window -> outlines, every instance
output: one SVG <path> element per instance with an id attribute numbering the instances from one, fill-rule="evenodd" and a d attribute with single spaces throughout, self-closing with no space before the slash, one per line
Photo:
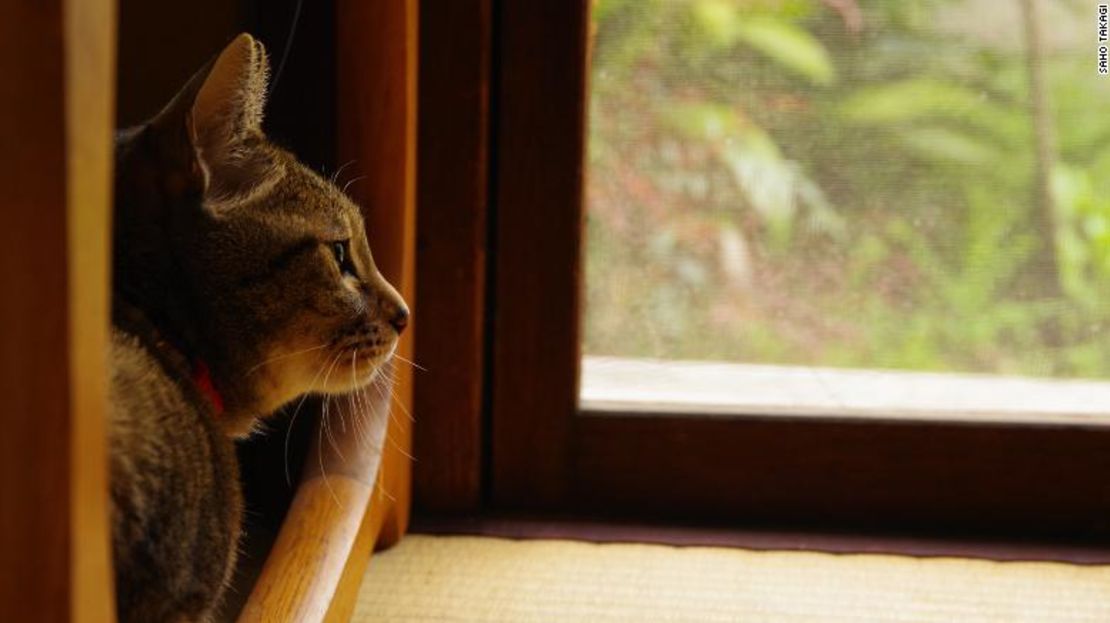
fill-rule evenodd
<path id="1" fill-rule="evenodd" d="M 689 2 L 630 2 L 601 0 L 592 7 L 589 69 L 582 408 L 597 413 L 624 410 L 898 418 L 1110 423 L 1110 383 L 1049 381 L 1030 377 L 1110 379 L 1110 126 L 1102 112 L 1110 92 L 1096 74 L 1093 8 L 1068 2 L 982 0 L 863 2 L 693 0 Z"/>
<path id="2" fill-rule="evenodd" d="M 421 180 L 420 231 L 441 253 L 421 255 L 420 274 L 459 274 L 458 283 L 476 283 L 474 292 L 421 292 L 421 325 L 444 339 L 418 337 L 417 360 L 430 369 L 416 395 L 445 408 L 424 408 L 417 420 L 417 477 L 429 506 L 685 520 L 701 523 L 1022 534 L 1074 538 L 1100 537 L 1110 528 L 1110 428 L 1095 424 L 1106 388 L 1099 374 L 1086 372 L 1104 355 L 1098 346 L 1045 358 L 964 357 L 958 348 L 933 361 L 894 354 L 830 330 L 863 314 L 854 307 L 879 300 L 893 317 L 935 297 L 930 279 L 878 282 L 921 246 L 886 237 L 900 218 L 932 244 L 947 223 L 937 213 L 913 226 L 910 201 L 928 198 L 908 183 L 929 185 L 922 168 L 966 170 L 911 151 L 959 133 L 972 142 L 992 138 L 982 128 L 869 120 L 820 123 L 803 111 L 815 97 L 831 107 L 840 88 L 869 86 L 853 75 L 868 63 L 843 64 L 833 47 L 868 46 L 880 34 L 868 13 L 925 2 L 776 2 L 530 2 L 509 0 L 488 5 L 471 39 L 424 37 L 421 55 L 438 60 L 421 79 Z M 747 139 L 768 145 L 794 191 L 791 218 L 773 226 L 757 212 L 727 164 L 703 145 L 720 106 L 710 106 L 741 74 L 722 71 L 716 92 L 666 92 L 638 73 L 609 72 L 607 86 L 595 75 L 613 37 L 629 35 L 630 21 L 643 20 L 656 55 L 671 50 L 696 19 L 727 18 L 752 9 L 787 11 L 784 22 L 763 16 L 760 34 L 719 32 L 756 72 L 761 92 L 737 95 L 763 132 Z M 730 316 L 705 297 L 722 278 L 783 300 L 743 311 L 768 320 L 756 334 L 740 323 L 741 342 L 675 339 L 652 316 L 666 309 L 650 299 L 653 287 L 678 289 L 660 300 L 681 302 L 694 329 Z M 677 232 L 656 241 L 602 229 L 600 210 L 629 210 L 630 232 L 646 223 L 637 183 L 597 177 L 604 168 L 630 170 L 682 208 L 654 216 Z M 847 129 L 866 136 L 845 148 L 915 154 L 915 167 L 900 177 L 876 164 L 842 180 L 812 164 L 834 169 L 848 161 L 833 140 Z M 1035 216 L 1038 169 L 1028 148 L 1010 216 Z M 807 325 L 789 315 L 821 314 L 837 320 L 816 327 L 834 337 L 811 351 L 789 332 Z M 1043 270 L 1008 231 L 992 244 L 1031 278 Z M 945 257 L 924 267 L 954 271 L 976 257 L 956 242 L 924 249 Z M 932 42 L 917 51 L 894 78 L 913 81 L 941 56 Z M 685 119 L 668 117 L 656 130 L 644 121 L 656 106 L 691 103 Z M 1006 102 L 1012 117 L 1021 118 L 1020 140 L 1033 140 L 1032 113 L 1018 100 Z M 639 270 L 640 282 L 622 278 L 612 292 L 598 292 L 598 274 Z M 985 379 L 1012 408 L 1003 413 L 967 384 Z M 664 141 L 663 133 L 701 128 L 703 155 L 688 153 L 696 140 Z M 1097 89 L 1092 43 L 1083 80 L 1044 78 Z M 621 149 L 625 133 L 655 133 L 650 148 Z M 840 287 L 846 264 L 867 260 L 856 287 Z M 655 323 L 654 341 L 637 343 L 616 337 Z M 1056 163 L 1086 168 L 1096 160 L 1060 150 Z M 939 3 L 953 24 L 972 22 L 955 2 Z M 751 269 L 722 268 L 722 257 L 742 257 L 745 245 Z M 608 118 L 615 132 L 604 154 L 595 139 Z M 991 306 L 1019 290 L 1009 283 L 991 290 Z M 859 35 L 843 12 L 858 5 L 864 12 Z M 1091 323 L 1072 327 L 1098 343 L 1105 332 Z M 922 139 L 894 135 L 903 126 L 929 130 Z M 679 85 L 706 79 L 678 65 Z M 1049 56 L 1058 19 L 1042 33 Z M 659 258 L 620 256 L 622 245 Z M 1027 67 L 1015 62 L 1011 78 L 1026 81 Z M 702 181 L 676 178 L 677 162 Z M 868 234 L 882 242 L 869 248 L 854 237 Z M 1093 119 L 1086 154 L 1097 153 Z M 764 372 L 783 375 L 755 390 Z M 437 138 L 454 131 L 467 139 L 449 143 Z M 826 47 L 825 61 L 813 59 L 816 42 Z M 790 115 L 808 115 L 808 127 L 795 126 Z M 629 90 L 657 94 L 639 104 Z M 975 194 L 962 193 L 953 205 L 966 207 Z M 669 16 L 699 6 L 707 15 Z M 926 190 L 946 197 L 955 191 L 944 185 Z M 1089 262 L 1081 271 L 1088 283 L 1097 276 Z M 1047 13 L 1067 3 L 1036 2 Z M 462 359 L 444 345 L 467 345 Z M 1075 22 L 1092 32 L 1094 15 Z M 832 284 L 809 279 L 807 270 L 829 278 Z M 1062 126 L 1057 126 L 1055 144 L 1066 145 Z M 727 206 L 700 202 L 731 196 Z M 632 295 L 603 300 L 622 287 Z M 1008 55 L 1021 57 L 1022 37 Z M 1053 337 L 1047 330 L 1022 339 Z"/>

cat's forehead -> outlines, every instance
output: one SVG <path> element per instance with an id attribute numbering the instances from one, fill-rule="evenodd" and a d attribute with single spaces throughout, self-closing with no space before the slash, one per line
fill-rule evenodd
<path id="1" fill-rule="evenodd" d="M 297 162 L 288 169 L 284 180 L 276 191 L 282 195 L 280 203 L 283 210 L 325 235 L 332 237 L 349 237 L 352 231 L 362 228 L 362 218 L 359 208 L 338 188 L 326 179 Z"/>

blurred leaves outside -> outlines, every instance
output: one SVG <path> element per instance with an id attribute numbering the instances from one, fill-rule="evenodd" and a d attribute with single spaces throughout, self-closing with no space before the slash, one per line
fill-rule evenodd
<path id="1" fill-rule="evenodd" d="M 593 6 L 588 149 L 585 354 L 785 364 L 1101 378 L 1110 376 L 1110 81 L 1095 73 L 1094 10 L 1087 2 L 1063 0 L 596 0 Z"/>

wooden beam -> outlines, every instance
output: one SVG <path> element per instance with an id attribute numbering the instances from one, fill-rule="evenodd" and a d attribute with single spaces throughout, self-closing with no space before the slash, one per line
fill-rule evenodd
<path id="1" fill-rule="evenodd" d="M 461 2 L 426 2 L 421 12 L 417 204 L 418 298 L 420 302 L 421 331 L 415 336 L 415 361 L 426 370 L 416 371 L 414 403 L 420 417 L 415 423 L 414 503 L 418 509 L 436 512 L 461 512 L 478 510 L 482 494 L 483 389 L 489 118 L 489 81 L 492 32 L 490 0 L 469 0 Z"/>
<path id="2" fill-rule="evenodd" d="M 114 93 L 115 3 L 107 0 L 15 1 L 0 6 L 0 124 L 0 201 L 5 207 L 5 225 L 0 230 L 0 286 L 5 294 L 0 313 L 0 390 L 6 398 L 0 447 L 0 567 L 9 570 L 0 586 L 0 620 L 113 621 L 114 615 L 109 548 L 105 419 L 108 312 L 108 258 Z"/>
<path id="3" fill-rule="evenodd" d="M 579 353 L 580 248 L 583 226 L 583 165 L 586 101 L 586 56 L 589 18 L 587 1 L 539 2 L 531 0 L 508 0 L 499 3 L 498 59 L 496 166 L 494 185 L 496 268 L 490 287 L 495 288 L 492 359 L 492 498 L 495 506 L 534 510 L 556 510 L 566 502 L 577 400 Z"/>
<path id="4" fill-rule="evenodd" d="M 413 311 L 413 321 L 403 336 L 397 353 L 405 359 L 412 360 L 414 332 L 419 331 L 419 308 L 415 296 L 415 228 L 417 0 L 394 0 L 386 2 L 364 2 L 357 0 L 340 0 L 337 4 L 338 148 L 341 162 L 354 161 L 353 172 L 363 178 L 350 185 L 349 192 L 363 208 L 367 231 L 377 264 L 383 275 L 398 289 Z M 394 501 L 383 519 L 381 540 L 394 543 L 407 529 L 411 496 L 411 423 L 413 367 L 399 361 L 396 366 L 395 408 L 392 412 L 380 484 Z"/>
<path id="5" fill-rule="evenodd" d="M 110 556 L 106 417 L 108 378 L 106 358 L 110 320 L 110 243 L 116 52 L 116 6 L 114 0 L 66 0 L 66 37 L 67 199 L 70 353 L 69 364 L 71 435 L 70 439 L 71 507 L 70 517 L 72 602 L 69 615 L 72 623 L 114 620 L 114 594 Z"/>

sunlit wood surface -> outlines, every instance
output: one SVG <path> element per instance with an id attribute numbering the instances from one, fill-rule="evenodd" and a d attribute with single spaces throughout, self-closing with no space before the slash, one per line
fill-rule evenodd
<path id="1" fill-rule="evenodd" d="M 108 233 L 110 206 L 112 119 L 114 102 L 115 2 L 108 0 L 17 0 L 0 4 L 0 178 L 0 200 L 4 221 L 0 229 L 0 387 L 5 400 L 0 439 L 0 568 L 5 570 L 0 586 L 0 621 L 50 621 L 103 622 L 112 620 L 112 577 L 109 565 L 105 420 L 106 398 L 105 352 L 108 321 Z"/>
<path id="2" fill-rule="evenodd" d="M 280 533 L 240 617 L 239 621 L 321 621 L 326 619 L 340 591 L 351 560 L 360 558 L 360 548 L 368 555 L 381 524 L 388 500 L 383 493 L 373 494 L 381 469 L 382 452 L 390 418 L 389 388 L 383 383 L 361 393 L 356 400 L 334 400 L 328 415 L 329 431 L 319 428 L 306 462 L 303 476 Z"/>

